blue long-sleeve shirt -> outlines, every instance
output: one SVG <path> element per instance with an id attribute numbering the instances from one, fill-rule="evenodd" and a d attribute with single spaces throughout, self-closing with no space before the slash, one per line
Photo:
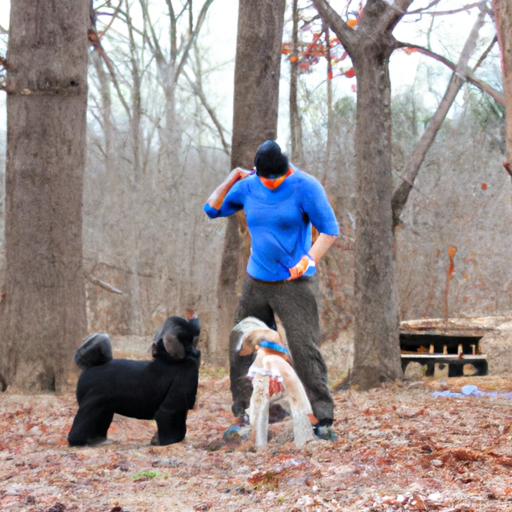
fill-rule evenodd
<path id="1" fill-rule="evenodd" d="M 294 167 L 294 173 L 289 176 L 275 189 L 271 190 L 263 185 L 255 173 L 235 183 L 226 196 L 219 211 L 205 203 L 204 210 L 210 218 L 226 217 L 244 208 L 251 239 L 251 252 L 247 267 L 247 273 L 253 278 L 265 281 L 279 281 L 288 279 L 290 275 L 289 269 L 296 265 L 311 247 L 311 224 L 322 234 L 337 236 L 339 232 L 339 226 L 322 185 L 312 176 Z M 316 271 L 316 267 L 310 266 L 304 275 L 313 275 Z"/>

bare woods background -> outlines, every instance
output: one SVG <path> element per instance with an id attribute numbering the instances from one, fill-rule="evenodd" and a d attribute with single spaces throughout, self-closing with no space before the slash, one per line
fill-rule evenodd
<path id="1" fill-rule="evenodd" d="M 169 61 L 147 42 L 137 44 L 134 30 L 109 43 L 109 58 L 118 67 L 113 75 L 95 51 L 90 55 L 88 159 L 84 192 L 84 261 L 89 332 L 105 331 L 115 335 L 151 336 L 169 314 L 183 314 L 188 308 L 197 311 L 202 323 L 202 350 L 209 363 L 226 363 L 227 341 L 218 337 L 217 292 L 226 220 L 209 221 L 201 209 L 207 197 L 229 171 L 230 133 L 216 115 L 215 106 L 232 86 L 232 67 L 228 66 L 215 94 L 207 95 L 202 83 L 211 81 L 216 64 L 199 41 L 189 52 L 187 69 L 175 76 L 179 54 Z M 505 149 L 503 109 L 471 86 L 465 86 L 464 93 L 441 130 L 422 167 L 395 235 L 401 320 L 423 317 L 500 315 L 512 312 L 512 270 L 510 251 L 512 244 L 512 190 L 510 177 L 501 167 Z M 324 338 L 349 356 L 353 303 L 353 240 L 357 224 L 354 209 L 354 155 L 355 94 L 336 97 L 328 124 L 326 94 L 320 86 L 313 93 L 303 84 L 301 101 L 304 148 L 301 167 L 323 181 L 344 233 L 321 263 L 321 314 Z M 396 185 L 405 159 L 424 129 L 433 111 L 425 104 L 421 90 L 413 87 L 393 96 L 393 157 Z M 4 293 L 4 205 L 5 133 L 0 134 L 0 293 Z M 449 246 L 456 247 L 453 278 L 448 289 Z M 425 76 L 435 81 L 435 72 L 429 70 Z M 283 84 L 289 79 L 283 65 Z"/>
<path id="2" fill-rule="evenodd" d="M 229 158 L 223 151 L 199 144 L 180 135 L 183 141 L 179 157 L 164 159 L 160 153 L 166 149 L 150 143 L 141 144 L 139 156 L 144 163 L 135 170 L 128 134 L 120 128 L 113 130 L 108 156 L 103 151 L 104 133 L 91 121 L 84 198 L 84 258 L 89 332 L 104 331 L 114 334 L 151 335 L 169 314 L 181 314 L 187 309 L 197 310 L 204 326 L 203 349 L 212 362 L 223 363 L 227 344 L 215 338 L 216 294 L 226 221 L 208 221 L 202 209 L 205 199 L 229 170 Z M 398 229 L 396 242 L 401 319 L 443 316 L 448 269 L 448 246 L 456 245 L 455 269 L 449 291 L 449 316 L 498 315 L 512 311 L 512 271 L 510 252 L 512 244 L 512 193 L 510 179 L 501 167 L 501 120 L 490 117 L 482 121 L 467 105 L 448 123 L 429 154 L 408 205 L 404 225 Z M 304 168 L 324 181 L 328 194 L 346 233 L 325 257 L 320 271 L 322 279 L 321 308 L 325 340 L 336 341 L 351 326 L 353 262 L 351 247 L 354 231 L 357 227 L 352 208 L 354 155 L 352 133 L 355 112 L 352 100 L 339 101 L 336 118 L 336 143 L 325 175 L 322 130 L 308 132 Z M 407 98 L 397 98 L 395 136 L 405 143 L 414 136 L 413 116 Z M 1 153 L 1 222 L 3 226 L 5 145 Z M 4 254 L 0 258 L 0 290 L 3 285 Z M 396 166 L 400 165 L 401 153 L 396 152 Z M 3 248 L 3 228 L 0 239 Z"/>

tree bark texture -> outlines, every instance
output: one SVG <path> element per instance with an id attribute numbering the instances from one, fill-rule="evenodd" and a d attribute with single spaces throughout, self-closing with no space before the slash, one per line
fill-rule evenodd
<path id="1" fill-rule="evenodd" d="M 84 282 L 82 266 L 82 187 L 85 164 L 87 85 L 87 34 L 89 3 L 84 0 L 45 2 L 41 0 L 17 0 L 11 4 L 10 30 L 8 50 L 7 105 L 6 245 L 6 302 L 2 317 L 0 365 L 9 382 L 27 390 L 62 390 L 68 387 L 73 371 L 73 353 L 87 331 Z"/>
<path id="2" fill-rule="evenodd" d="M 349 383 L 363 390 L 378 386 L 383 382 L 402 378 L 400 359 L 398 305 L 391 201 L 392 197 L 392 166 L 389 58 L 397 43 L 392 35 L 392 31 L 405 12 L 411 0 L 396 0 L 392 6 L 381 0 L 373 0 L 367 3 L 363 14 L 356 30 L 351 29 L 325 0 L 314 0 L 314 4 L 322 17 L 336 34 L 352 59 L 357 79 L 357 110 L 355 146 L 357 156 L 356 175 L 356 218 L 354 304 L 354 364 Z"/>
<path id="3" fill-rule="evenodd" d="M 357 78 L 357 115 L 355 144 L 357 157 L 356 176 L 356 207 L 355 274 L 354 292 L 355 296 L 354 365 L 350 380 L 352 385 L 356 385 L 361 389 L 368 389 L 388 380 L 394 380 L 402 376 L 400 357 L 395 261 L 391 203 L 392 189 L 390 84 L 388 69 L 390 51 L 380 46 L 383 42 L 371 42 L 372 38 L 367 38 L 352 56 Z"/>
<path id="4" fill-rule="evenodd" d="M 505 100 L 506 122 L 506 136 L 507 158 L 510 163 L 512 159 L 512 0 L 493 0 L 493 5 L 498 36 L 501 53 L 502 65 L 503 85 Z"/>
<path id="5" fill-rule="evenodd" d="M 266 140 L 276 138 L 277 128 L 281 50 L 285 4 L 285 0 L 240 0 L 235 68 L 234 109 L 231 161 L 231 167 L 252 168 L 255 154 L 259 146 Z M 218 291 L 218 312 L 215 336 L 219 347 L 218 353 L 224 357 L 227 353 L 229 333 L 233 326 L 234 314 L 238 301 L 250 247 L 250 238 L 243 213 L 228 218 L 223 252 Z"/>

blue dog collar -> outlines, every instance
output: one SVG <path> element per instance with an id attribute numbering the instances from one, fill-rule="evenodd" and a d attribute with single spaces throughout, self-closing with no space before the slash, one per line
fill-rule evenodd
<path id="1" fill-rule="evenodd" d="M 290 354 L 289 350 L 285 347 L 274 342 L 267 340 L 263 340 L 259 345 L 260 347 L 270 349 L 275 351 L 280 352 L 288 356 L 290 356 Z"/>

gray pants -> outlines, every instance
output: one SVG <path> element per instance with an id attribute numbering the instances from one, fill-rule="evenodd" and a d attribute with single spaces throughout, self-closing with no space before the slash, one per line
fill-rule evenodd
<path id="1" fill-rule="evenodd" d="M 249 316 L 257 317 L 271 327 L 275 327 L 274 312 L 281 319 L 287 338 L 295 370 L 306 390 L 316 418 L 324 424 L 331 425 L 333 418 L 333 401 L 328 385 L 327 368 L 318 346 L 319 336 L 319 318 L 316 297 L 318 286 L 318 276 L 302 277 L 291 281 L 267 282 L 256 280 L 246 276 L 243 286 L 242 295 L 235 316 L 235 324 Z M 230 377 L 233 402 L 232 410 L 235 416 L 242 417 L 246 415 L 245 411 L 249 406 L 252 389 L 251 381 L 245 377 L 255 355 L 239 356 L 235 351 L 237 340 L 232 334 L 230 341 Z"/>

